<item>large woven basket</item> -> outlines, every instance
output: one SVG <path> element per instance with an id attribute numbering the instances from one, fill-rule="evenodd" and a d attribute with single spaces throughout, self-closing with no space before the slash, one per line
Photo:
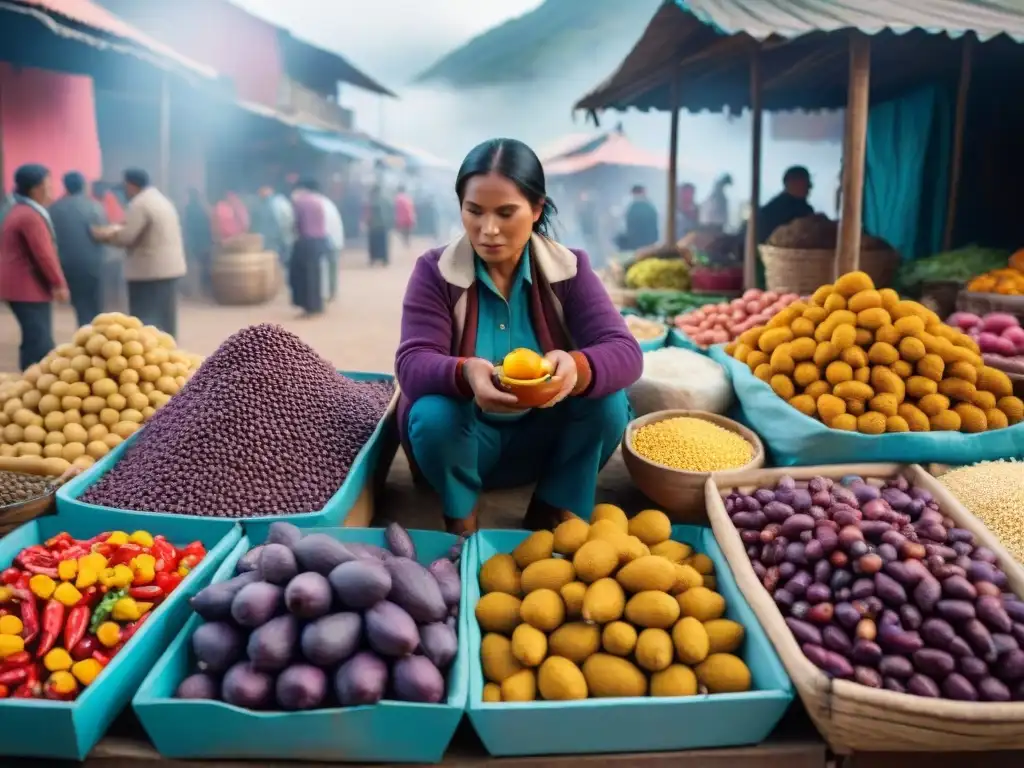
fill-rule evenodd
<path id="1" fill-rule="evenodd" d="M 732 420 L 710 412 L 687 410 L 665 410 L 654 412 L 633 420 L 626 428 L 621 444 L 623 461 L 635 486 L 677 522 L 700 524 L 707 524 L 704 497 L 704 487 L 707 479 L 719 473 L 697 472 L 678 470 L 652 461 L 641 456 L 634 451 L 632 443 L 636 431 L 644 426 L 671 418 L 686 417 L 708 421 L 739 435 L 753 446 L 752 460 L 741 470 L 754 470 L 764 466 L 765 454 L 760 438 L 752 431 Z"/>
<path id="2" fill-rule="evenodd" d="M 256 253 L 221 253 L 216 256 L 211 267 L 211 279 L 214 297 L 218 303 L 226 305 L 256 305 L 266 303 L 276 295 L 281 285 L 281 279 L 278 255 L 270 250 Z"/>
<path id="3" fill-rule="evenodd" d="M 831 679 L 805 657 L 775 604 L 754 573 L 739 534 L 729 518 L 720 494 L 734 488 L 748 491 L 761 486 L 773 485 L 786 474 L 801 482 L 818 475 L 837 479 L 851 474 L 869 478 L 889 478 L 901 472 L 912 484 L 929 490 L 939 502 L 942 513 L 952 518 L 957 526 L 972 531 L 978 543 L 993 550 L 1013 592 L 1024 596 L 1024 570 L 985 527 L 919 465 L 861 464 L 762 470 L 715 475 L 706 485 L 707 512 L 717 540 L 744 595 L 776 649 L 813 722 L 834 752 L 845 755 L 855 752 L 947 752 L 1012 750 L 1024 748 L 1024 702 L 1002 703 L 974 703 L 922 697 L 866 687 L 849 681 Z"/>
<path id="4" fill-rule="evenodd" d="M 800 249 L 761 245 L 759 250 L 765 269 L 766 286 L 768 290 L 783 293 L 812 294 L 818 287 L 835 281 L 835 249 Z M 891 249 L 861 250 L 858 267 L 870 276 L 877 287 L 883 287 L 891 284 L 899 265 L 899 255 Z"/>
<path id="5" fill-rule="evenodd" d="M 1006 295 L 991 293 L 982 293 L 963 290 L 957 295 L 956 306 L 957 311 L 969 312 L 981 316 L 989 313 L 998 312 L 1012 314 L 1024 323 L 1024 296 Z"/>

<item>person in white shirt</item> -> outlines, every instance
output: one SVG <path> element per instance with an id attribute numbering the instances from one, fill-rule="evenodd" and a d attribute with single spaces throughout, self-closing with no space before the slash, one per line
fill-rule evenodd
<path id="1" fill-rule="evenodd" d="M 323 206 L 327 235 L 331 245 L 331 251 L 323 261 L 324 277 L 322 284 L 324 289 L 324 294 L 325 301 L 333 301 L 337 294 L 339 264 L 341 251 L 344 247 L 344 228 L 343 221 L 338 208 L 331 200 L 317 190 L 313 195 Z"/>

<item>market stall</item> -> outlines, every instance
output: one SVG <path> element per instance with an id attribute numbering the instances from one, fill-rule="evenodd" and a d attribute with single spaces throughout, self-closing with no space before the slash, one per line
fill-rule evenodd
<path id="1" fill-rule="evenodd" d="M 557 765 L 569 760 L 598 764 L 800 766 L 958 765 L 983 753 L 987 764 L 1000 765 L 999 749 L 1024 750 L 1024 540 L 1016 523 L 1024 480 L 1024 450 L 1024 408 L 1008 375 L 990 364 L 983 347 L 1014 342 L 1016 325 L 1005 317 L 943 319 L 855 271 L 786 302 L 768 301 L 704 354 L 676 347 L 651 350 L 630 399 L 703 397 L 700 409 L 649 405 L 625 430 L 621 452 L 599 476 L 593 513 L 538 532 L 520 531 L 523 489 L 485 498 L 482 531 L 466 538 L 440 533 L 437 501 L 414 485 L 403 456 L 393 466 L 375 529 L 350 525 L 359 493 L 391 458 L 383 443 L 395 388 L 389 378 L 340 374 L 293 335 L 265 324 L 240 331 L 202 362 L 170 357 L 175 345 L 124 316 L 102 316 L 3 394 L 5 457 L 13 468 L 62 459 L 61 468 L 93 452 L 129 414 L 133 384 L 150 404 L 130 434 L 58 492 L 58 514 L 40 516 L 0 540 L 0 719 L 16 725 L 0 743 L 5 759 L 80 760 L 91 766 L 269 763 L 300 759 L 340 764 Z M 521 356 L 503 360 L 497 381 L 541 405 L 551 372 L 530 377 L 515 368 Z M 142 346 L 138 367 L 122 354 L 133 342 Z M 921 462 L 955 466 L 935 477 Z M 63 450 L 76 443 L 85 451 L 69 460 Z"/>

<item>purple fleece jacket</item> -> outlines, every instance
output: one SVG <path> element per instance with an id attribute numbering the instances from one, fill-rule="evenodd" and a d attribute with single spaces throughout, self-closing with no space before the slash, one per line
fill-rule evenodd
<path id="1" fill-rule="evenodd" d="M 465 399 L 466 391 L 459 383 L 461 357 L 454 347 L 453 309 L 464 289 L 450 284 L 442 277 L 438 263 L 443 247 L 427 252 L 417 260 L 405 294 L 401 327 L 401 340 L 396 357 L 396 374 L 402 394 L 398 420 L 403 429 L 410 404 L 424 395 L 436 394 Z M 582 396 L 600 398 L 630 386 L 641 377 L 643 366 L 643 353 L 582 250 L 572 250 L 578 259 L 576 276 L 571 279 L 552 283 L 551 287 L 562 306 L 566 325 L 578 351 L 584 353 L 591 370 L 591 383 Z"/>

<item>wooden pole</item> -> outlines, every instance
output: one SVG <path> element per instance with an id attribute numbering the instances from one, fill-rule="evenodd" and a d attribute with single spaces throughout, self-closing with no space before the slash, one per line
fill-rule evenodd
<path id="1" fill-rule="evenodd" d="M 858 269 L 861 242 L 864 176 L 869 105 L 870 73 L 870 39 L 860 32 L 853 32 L 850 39 L 850 52 L 848 98 L 846 118 L 846 132 L 843 185 L 839 231 L 836 256 L 836 274 L 841 275 Z"/>
<path id="2" fill-rule="evenodd" d="M 673 245 L 677 242 L 676 221 L 678 173 L 678 137 L 680 112 L 679 99 L 679 80 L 678 73 L 674 73 L 670 82 L 670 104 L 671 116 L 669 150 L 668 187 L 666 222 L 666 241 L 668 245 Z"/>
<path id="3" fill-rule="evenodd" d="M 170 78 L 166 71 L 162 73 L 161 86 L 161 95 L 159 109 L 159 186 L 164 194 L 171 195 L 170 184 L 171 125 Z"/>
<path id="4" fill-rule="evenodd" d="M 748 289 L 757 287 L 757 269 L 758 257 L 757 248 L 759 237 L 757 230 L 757 215 L 759 207 L 762 145 L 762 125 L 763 119 L 760 59 L 759 47 L 753 50 L 750 60 L 750 92 L 752 129 L 750 212 L 747 224 L 744 254 L 744 287 Z"/>
<path id="5" fill-rule="evenodd" d="M 972 76 L 973 51 L 975 39 L 973 33 L 967 33 L 962 40 L 961 57 L 950 168 L 950 178 L 943 243 L 943 251 L 951 250 L 958 203 L 958 195 L 961 177 L 965 126 L 970 84 Z"/>

